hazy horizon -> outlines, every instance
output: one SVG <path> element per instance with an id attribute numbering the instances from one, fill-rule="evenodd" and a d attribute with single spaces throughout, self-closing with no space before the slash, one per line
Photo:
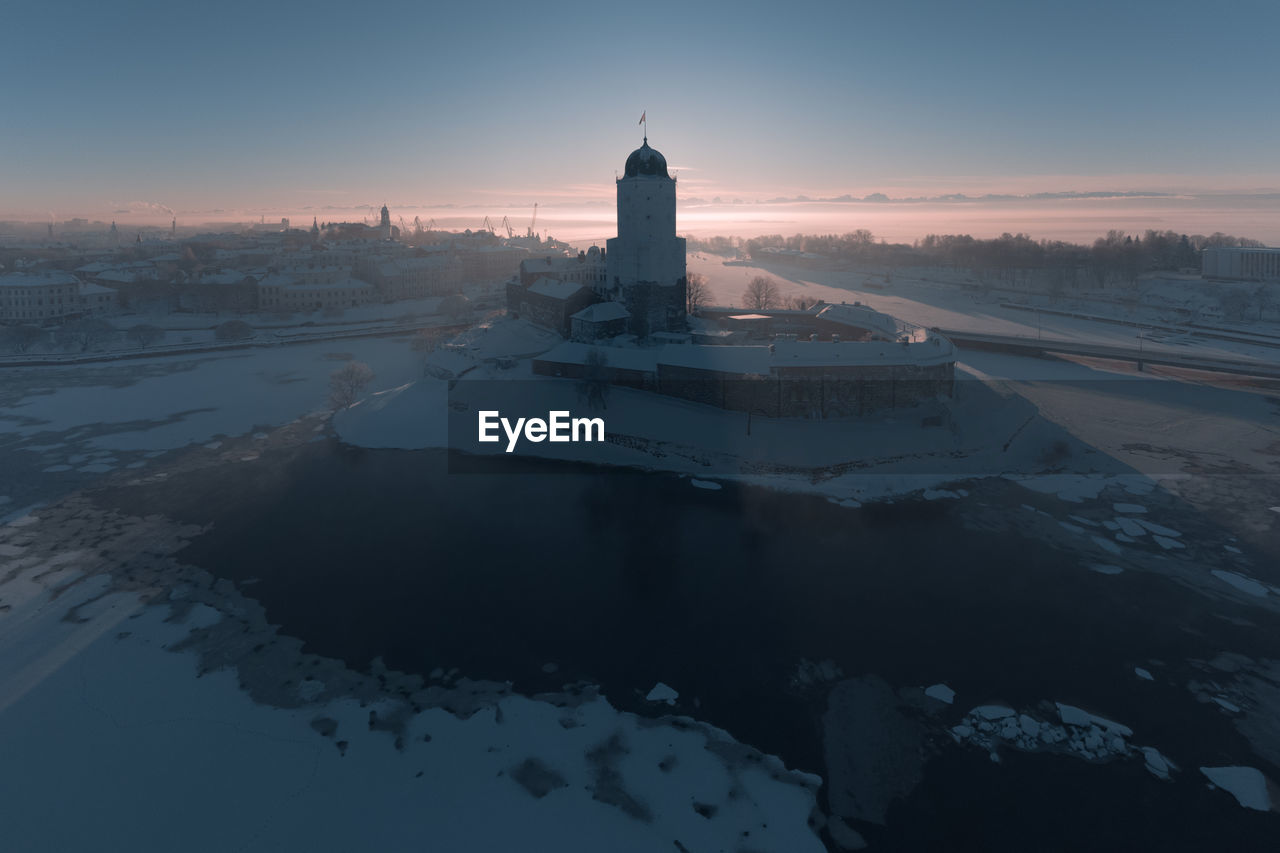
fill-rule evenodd
<path id="1" fill-rule="evenodd" d="M 17 83 L 0 91 L 0 110 L 19 119 L 0 140 L 0 218 L 39 221 L 82 217 L 130 224 L 307 217 L 386 203 L 399 213 L 460 209 L 497 218 L 518 210 L 521 232 L 536 200 L 550 228 L 558 209 L 570 240 L 612 233 L 590 210 L 612 205 L 612 178 L 642 138 L 639 115 L 647 113 L 649 141 L 667 156 L 684 202 L 682 231 L 867 229 L 893 240 L 942 231 L 984 234 L 1021 230 L 1049 239 L 1126 227 L 1232 232 L 1279 244 L 1280 164 L 1272 151 L 1280 120 L 1269 105 L 1277 75 L 1267 51 L 1215 49 L 1197 3 L 1077 4 L 1039 10 L 1009 2 L 895 5 L 795 3 L 782 15 L 770 4 L 648 4 L 644 13 L 583 3 L 438 8 L 388 1 L 373 15 L 327 0 L 263 5 L 232 0 L 207 7 L 129 0 L 109 6 L 72 2 L 21 6 L 9 14 L 16 41 L 0 58 L 0 74 Z M 1098 200 L 1006 213 L 1001 205 L 978 203 L 961 219 L 958 207 L 823 211 L 770 204 L 760 215 L 698 207 L 688 200 L 864 197 L 878 192 L 893 198 L 1066 192 L 1163 193 L 1192 198 L 1153 204 L 1143 219 L 1129 199 L 1109 210 Z M 1220 21 L 1248 21 L 1251 32 L 1271 32 L 1280 15 L 1275 4 L 1238 0 L 1216 9 Z"/>
<path id="2" fill-rule="evenodd" d="M 699 198 L 679 202 L 677 227 L 680 233 L 700 237 L 846 233 L 859 229 L 870 230 L 877 240 L 906 244 L 930 234 L 967 234 L 983 239 L 1006 233 L 1024 233 L 1034 238 L 1087 244 L 1114 228 L 1137 235 L 1149 229 L 1207 235 L 1219 231 L 1280 246 L 1280 193 L 1248 195 L 1142 195 L 944 199 L 872 201 L 769 200 L 713 203 Z M 114 220 L 121 230 L 167 228 L 175 217 L 182 232 L 263 221 L 271 223 L 287 217 L 292 227 L 306 229 L 312 222 L 373 221 L 381 202 L 349 206 L 273 207 L 254 210 L 164 211 L 149 207 L 115 210 L 101 216 L 81 217 L 104 225 Z M 500 223 L 505 215 L 517 235 L 523 235 L 532 221 L 533 204 L 413 205 L 388 200 L 393 223 L 412 226 L 415 215 L 425 224 L 433 220 L 440 231 L 481 230 L 487 217 L 502 237 L 506 234 Z M 599 243 L 616 234 L 616 212 L 612 201 L 539 204 L 537 232 L 575 244 Z M 0 217 L 0 221 L 22 222 L 31 226 L 47 224 L 51 219 L 21 219 Z M 67 220 L 55 217 L 55 226 Z"/>

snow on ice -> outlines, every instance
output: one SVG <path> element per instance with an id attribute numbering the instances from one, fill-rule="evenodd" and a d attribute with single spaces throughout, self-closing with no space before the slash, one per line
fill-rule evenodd
<path id="1" fill-rule="evenodd" d="M 648 693 L 645 697 L 647 701 L 654 702 L 664 702 L 669 705 L 673 705 L 680 695 L 676 690 L 662 682 L 658 682 Z"/>
<path id="2" fill-rule="evenodd" d="M 1268 595 L 1269 591 L 1265 585 L 1249 577 L 1233 572 L 1222 570 L 1211 570 L 1214 576 L 1242 592 L 1255 597 L 1264 597 Z"/>
<path id="3" fill-rule="evenodd" d="M 949 705 L 953 703 L 955 695 L 955 691 L 944 684 L 940 683 L 931 686 L 925 689 L 925 694 L 930 697 L 945 703 Z"/>
<path id="4" fill-rule="evenodd" d="M 1266 777 L 1256 768 L 1241 766 L 1228 766 L 1224 767 L 1201 767 L 1200 771 L 1215 785 L 1232 794 L 1241 806 L 1261 811 L 1270 811 L 1271 804 Z"/>
<path id="5" fill-rule="evenodd" d="M 999 761 L 998 747 L 1005 746 L 1028 752 L 1044 751 L 1063 752 L 1091 761 L 1099 761 L 1132 756 L 1136 750 L 1127 743 L 1133 732 L 1129 727 L 1066 704 L 1056 703 L 1060 724 L 1040 719 L 1027 712 L 1017 712 L 1007 706 L 986 705 L 973 708 L 960 723 L 951 728 L 951 734 L 957 742 L 970 744 L 990 751 L 993 761 Z M 1147 770 L 1159 778 L 1167 779 L 1176 766 L 1153 747 L 1137 747 L 1137 751 L 1143 756 Z"/>

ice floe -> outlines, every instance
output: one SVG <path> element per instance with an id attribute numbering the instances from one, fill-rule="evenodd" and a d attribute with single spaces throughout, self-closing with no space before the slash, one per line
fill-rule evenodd
<path id="1" fill-rule="evenodd" d="M 1056 703 L 1060 718 L 1064 724 L 1076 726 L 1098 726 L 1110 732 L 1114 732 L 1127 737 L 1132 735 L 1132 730 L 1124 725 L 1092 714 L 1077 707 L 1061 703 Z"/>
<path id="2" fill-rule="evenodd" d="M 1115 525 L 1126 535 L 1130 537 L 1140 537 L 1147 535 L 1147 529 L 1136 521 L 1132 519 L 1124 517 L 1115 517 Z"/>
<path id="3" fill-rule="evenodd" d="M 1222 570 L 1212 570 L 1212 574 L 1219 579 L 1240 591 L 1256 597 L 1266 597 L 1269 591 L 1265 585 L 1249 577 L 1233 572 Z"/>
<path id="4" fill-rule="evenodd" d="M 1140 667 L 1135 667 L 1134 672 L 1137 677 L 1143 680 L 1150 681 L 1154 681 L 1152 674 L 1147 669 Z"/>
<path id="5" fill-rule="evenodd" d="M 1174 763 L 1153 747 L 1142 747 L 1141 751 L 1145 760 L 1145 768 L 1154 775 L 1161 779 L 1167 780 L 1170 776 L 1170 771 L 1178 769 Z"/>
<path id="6" fill-rule="evenodd" d="M 1104 550 L 1114 555 L 1119 555 L 1121 552 L 1121 548 L 1113 542 L 1098 536 L 1092 536 L 1091 538 L 1094 543 Z"/>
<path id="7" fill-rule="evenodd" d="M 1004 705 L 984 705 L 973 708 L 950 732 L 957 742 L 967 742 L 991 751 L 993 761 L 998 761 L 998 747 L 1006 746 L 1025 751 L 1047 750 L 1072 754 L 1090 760 L 1103 760 L 1128 756 L 1133 752 L 1127 741 L 1133 731 L 1124 725 L 1090 713 L 1074 706 L 1057 703 L 1059 723 L 1040 719 L 1029 713 L 1016 711 Z M 1167 777 L 1169 761 L 1153 762 L 1148 755 L 1148 764 L 1156 764 Z M 1158 757 L 1158 751 L 1151 750 Z"/>
<path id="8" fill-rule="evenodd" d="M 949 705 L 953 703 L 955 695 L 955 691 L 946 685 L 941 683 L 937 683 L 925 689 L 925 694 L 932 698 L 945 703 Z"/>
<path id="9" fill-rule="evenodd" d="M 1148 511 L 1145 506 L 1129 503 L 1114 503 L 1113 510 L 1118 513 L 1137 514 L 1144 514 Z"/>
<path id="10" fill-rule="evenodd" d="M 1271 806 L 1266 777 L 1256 768 L 1241 766 L 1228 766 L 1224 767 L 1200 767 L 1200 771 L 1215 785 L 1232 794 L 1241 806 L 1261 811 L 1269 811 Z"/>
<path id="11" fill-rule="evenodd" d="M 672 706 L 679 697 L 679 692 L 663 682 L 658 682 L 649 692 L 645 697 L 647 701 L 656 702 L 664 702 Z"/>
<path id="12" fill-rule="evenodd" d="M 1016 712 L 1012 708 L 1001 705 L 982 705 L 974 708 L 970 713 L 983 720 L 990 721 L 998 720 L 1013 716 Z"/>
<path id="13" fill-rule="evenodd" d="M 1133 519 L 1147 530 L 1156 535 L 1173 538 L 1181 536 L 1181 532 L 1143 519 Z"/>
<path id="14" fill-rule="evenodd" d="M 709 490 L 720 490 L 722 487 L 720 483 L 692 478 L 690 481 L 691 485 L 697 488 Z"/>
<path id="15" fill-rule="evenodd" d="M 1072 503 L 1081 503 L 1088 499 L 1096 499 L 1108 483 L 1108 479 L 1101 475 L 1051 474 L 1053 475 L 1006 475 L 1007 479 L 1013 480 L 1022 486 L 1036 492 L 1055 495 L 1061 500 Z"/>

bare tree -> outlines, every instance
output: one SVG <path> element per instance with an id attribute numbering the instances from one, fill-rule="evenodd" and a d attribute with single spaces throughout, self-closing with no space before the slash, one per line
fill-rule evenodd
<path id="1" fill-rule="evenodd" d="M 710 297 L 706 276 L 696 272 L 687 274 L 687 288 L 686 292 L 687 308 L 687 314 L 696 315 L 703 306 L 707 304 Z"/>
<path id="2" fill-rule="evenodd" d="M 780 295 L 776 284 L 773 279 L 762 276 L 757 276 L 750 281 L 743 295 L 744 305 L 748 310 L 763 311 L 776 308 L 780 300 Z"/>
<path id="3" fill-rule="evenodd" d="M 1249 295 L 1239 289 L 1234 288 L 1222 294 L 1219 298 L 1219 306 L 1224 319 L 1235 321 L 1243 321 L 1246 317 L 1250 302 Z"/>
<path id="4" fill-rule="evenodd" d="M 98 318 L 85 318 L 64 324 L 54 331 L 54 341 L 61 349 L 73 349 L 78 347 L 80 352 L 85 352 L 97 345 L 108 341 L 116 332 L 116 328 L 106 321 Z"/>
<path id="5" fill-rule="evenodd" d="M 438 307 L 438 312 L 446 315 L 455 323 L 460 323 L 469 316 L 471 309 L 471 301 L 464 294 L 452 294 L 442 299 Z"/>
<path id="6" fill-rule="evenodd" d="M 410 345 L 412 350 L 425 353 L 432 353 L 436 351 L 439 345 L 442 334 L 439 329 L 429 328 L 425 328 L 420 330 L 412 339 Z"/>
<path id="7" fill-rule="evenodd" d="M 350 408 L 356 401 L 361 393 L 374 378 L 374 373 L 368 365 L 362 362 L 350 362 L 330 375 L 330 402 L 336 408 Z"/>
<path id="8" fill-rule="evenodd" d="M 36 326 L 25 325 L 6 327 L 0 327 L 0 345 L 9 350 L 16 353 L 27 353 L 33 346 L 45 339 L 45 332 Z"/>
<path id="9" fill-rule="evenodd" d="M 599 348 L 593 348 L 587 355 L 584 365 L 583 379 L 578 383 L 578 394 L 584 398 L 591 408 L 607 409 L 607 400 L 609 389 L 610 373 L 607 356 Z"/>
<path id="10" fill-rule="evenodd" d="M 215 338 L 220 341 L 244 340 L 253 337 L 253 328 L 247 323 L 240 320 L 231 320 L 219 324 L 215 329 Z"/>
<path id="11" fill-rule="evenodd" d="M 164 330 L 150 324 L 138 324 L 126 330 L 126 337 L 129 342 L 144 348 L 163 339 L 165 335 Z"/>
<path id="12" fill-rule="evenodd" d="M 1253 296 L 1258 312 L 1257 320 L 1262 321 L 1264 312 L 1272 306 L 1273 300 L 1268 285 L 1261 285 L 1254 291 Z"/>
<path id="13" fill-rule="evenodd" d="M 781 307 L 791 310 L 807 310 L 818 304 L 819 300 L 801 295 L 797 295 L 789 298 L 784 297 L 780 301 Z"/>

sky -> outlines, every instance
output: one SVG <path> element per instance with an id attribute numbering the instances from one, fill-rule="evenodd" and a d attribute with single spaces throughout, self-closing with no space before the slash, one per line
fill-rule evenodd
<path id="1" fill-rule="evenodd" d="M 668 156 L 686 208 L 785 198 L 931 198 L 948 194 L 1102 192 L 1169 193 L 1214 200 L 1269 192 L 1280 199 L 1280 112 L 1275 109 L 1280 73 L 1270 41 L 1280 27 L 1280 4 L 1273 2 L 1000 2 L 466 3 L 240 2 L 56 2 L 12 4 L 3 14 L 9 36 L 0 57 L 0 218 L 195 221 L 287 213 L 333 219 L 384 201 L 398 210 L 528 211 L 535 200 L 549 210 L 610 206 L 615 174 L 641 138 L 640 114 L 647 113 L 650 143 Z"/>

